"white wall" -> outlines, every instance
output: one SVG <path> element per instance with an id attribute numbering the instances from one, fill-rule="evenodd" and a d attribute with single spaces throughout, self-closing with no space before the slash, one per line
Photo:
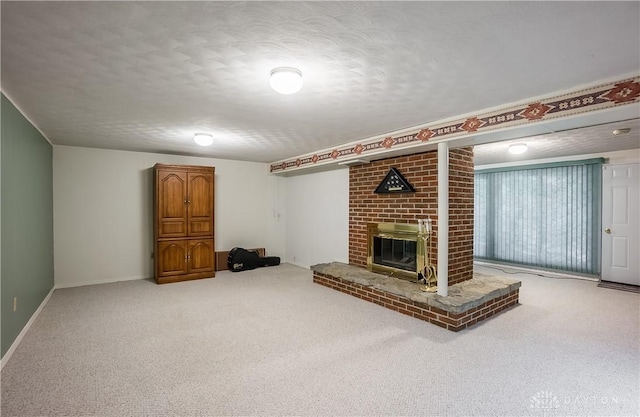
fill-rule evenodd
<path id="1" fill-rule="evenodd" d="M 56 288 L 133 279 L 149 278 L 153 277 L 153 264 L 151 256 L 153 251 L 153 164 L 160 163 L 215 166 L 215 247 L 217 251 L 228 250 L 234 247 L 265 247 L 268 254 L 283 257 L 285 248 L 285 231 L 280 212 L 281 200 L 277 193 L 284 179 L 268 175 L 268 164 L 192 157 L 59 146 L 53 147 L 54 216 L 54 263 Z"/>
<path id="2" fill-rule="evenodd" d="M 602 157 L 606 158 L 606 163 L 611 164 L 620 164 L 629 163 L 640 162 L 640 149 L 634 149 L 636 150 L 631 150 L 611 152 L 602 154 Z"/>
<path id="3" fill-rule="evenodd" d="M 334 170 L 316 173 L 301 174 L 286 178 L 286 235 L 286 261 L 303 267 L 308 267 L 315 264 L 336 261 L 348 263 L 349 196 L 349 168 L 340 168 Z"/>
<path id="4" fill-rule="evenodd" d="M 319 263 L 335 261 L 348 262 L 349 184 L 348 167 L 314 173 L 302 173 L 288 178 L 268 174 L 268 164 L 192 157 L 59 146 L 53 146 L 54 248 L 55 286 L 64 287 L 153 277 L 153 227 L 153 177 L 152 166 L 157 163 L 216 166 L 216 218 L 215 222 L 216 250 L 228 250 L 234 247 L 265 247 L 269 255 L 280 256 L 283 261 L 306 267 Z M 598 156 L 608 158 L 609 163 L 637 162 L 640 153 L 636 150 L 596 155 L 583 155 L 578 158 Z"/>

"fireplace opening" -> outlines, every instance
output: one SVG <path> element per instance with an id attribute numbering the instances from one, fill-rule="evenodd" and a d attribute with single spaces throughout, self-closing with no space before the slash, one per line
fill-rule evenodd
<path id="1" fill-rule="evenodd" d="M 418 243 L 418 224 L 383 223 L 368 223 L 367 228 L 367 270 L 412 281 L 417 281 L 417 266 L 424 260 L 419 256 L 420 250 Z"/>
<path id="2" fill-rule="evenodd" d="M 376 264 L 404 270 L 414 273 L 417 268 L 416 256 L 417 250 L 417 243 L 414 241 L 373 236 L 373 262 Z"/>

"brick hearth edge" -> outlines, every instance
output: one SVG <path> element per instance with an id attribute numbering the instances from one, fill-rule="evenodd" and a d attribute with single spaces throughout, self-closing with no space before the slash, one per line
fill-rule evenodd
<path id="1" fill-rule="evenodd" d="M 446 297 L 420 292 L 417 284 L 395 278 L 373 273 L 359 267 L 334 262 L 329 264 L 321 264 L 312 266 L 314 282 L 361 299 L 456 332 L 471 326 L 519 303 L 519 290 L 521 282 L 509 279 L 477 275 L 471 280 L 450 286 L 450 295 Z"/>

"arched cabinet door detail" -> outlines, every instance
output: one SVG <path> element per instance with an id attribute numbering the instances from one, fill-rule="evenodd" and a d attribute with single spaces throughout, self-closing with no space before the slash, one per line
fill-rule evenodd
<path id="1" fill-rule="evenodd" d="M 199 272 L 212 271 L 214 267 L 214 259 L 215 259 L 213 247 L 213 239 L 208 239 L 204 240 L 189 240 L 189 272 Z"/>
<path id="2" fill-rule="evenodd" d="M 158 205 L 157 203 L 158 236 L 163 238 L 174 237 L 187 237 L 187 179 L 186 173 L 167 171 L 159 171 L 158 176 Z"/>
<path id="3" fill-rule="evenodd" d="M 211 203 L 213 200 L 213 174 L 199 173 L 195 174 L 189 173 L 188 178 L 188 188 L 189 192 L 187 201 L 188 227 L 189 236 L 208 236 L 212 234 L 213 226 L 213 207 Z"/>
<path id="4" fill-rule="evenodd" d="M 155 279 L 157 283 L 163 283 L 214 277 L 215 273 L 214 196 L 215 167 L 187 166 L 156 164 L 154 168 L 154 234 L 155 248 L 154 255 Z"/>
<path id="5" fill-rule="evenodd" d="M 158 275 L 164 277 L 169 276 L 186 274 L 188 269 L 188 252 L 186 242 L 186 240 L 176 240 L 172 241 L 165 241 L 159 242 L 158 249 Z"/>

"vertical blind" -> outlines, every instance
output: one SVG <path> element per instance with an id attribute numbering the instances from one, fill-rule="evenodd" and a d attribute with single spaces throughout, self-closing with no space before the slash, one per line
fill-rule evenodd
<path id="1" fill-rule="evenodd" d="M 475 174 L 474 258 L 498 261 L 590 275 L 599 275 L 601 175 L 602 158 L 556 164 L 536 165 L 504 169 L 478 170 Z"/>

